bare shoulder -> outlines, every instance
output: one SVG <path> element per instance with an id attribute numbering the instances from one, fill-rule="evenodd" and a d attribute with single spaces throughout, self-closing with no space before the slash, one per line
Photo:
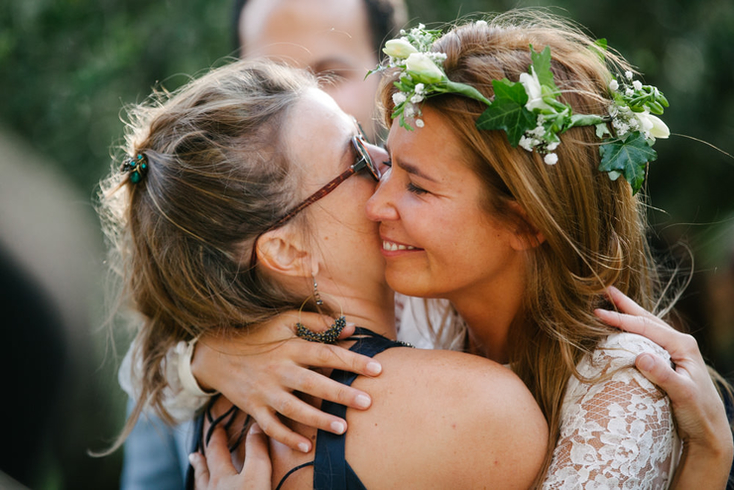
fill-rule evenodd
<path id="1" fill-rule="evenodd" d="M 446 351 L 402 349 L 389 349 L 378 357 L 384 369 L 379 379 L 358 378 L 353 385 L 369 392 L 373 399 L 373 407 L 366 412 L 348 411 L 349 433 L 346 456 L 368 488 L 385 486 L 385 477 L 394 487 L 402 479 L 411 486 L 466 488 L 527 488 L 541 464 L 547 442 L 547 427 L 541 412 L 530 393 L 520 379 L 506 367 L 481 357 Z M 369 467 L 387 469 L 380 472 L 370 472 Z"/>

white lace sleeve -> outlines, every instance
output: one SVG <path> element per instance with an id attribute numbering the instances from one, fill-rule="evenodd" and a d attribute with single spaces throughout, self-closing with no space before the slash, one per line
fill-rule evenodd
<path id="1" fill-rule="evenodd" d="M 167 352 L 165 362 L 165 375 L 168 383 L 163 392 L 163 405 L 171 416 L 178 422 L 182 422 L 192 419 L 196 413 L 209 399 L 210 395 L 202 396 L 186 390 L 179 376 L 178 365 L 182 355 L 176 347 L 172 347 Z M 132 343 L 122 362 L 118 374 L 118 381 L 122 389 L 133 399 L 137 399 L 140 393 L 141 384 L 142 360 L 134 354 L 139 351 Z M 146 409 L 153 409 L 146 405 Z"/>
<path id="2" fill-rule="evenodd" d="M 569 382 L 562 409 L 560 438 L 542 488 L 547 489 L 667 489 L 680 454 L 680 442 L 675 430 L 673 415 L 668 397 L 634 368 L 634 360 L 639 353 L 652 352 L 669 359 L 666 351 L 644 337 L 627 333 L 609 335 L 592 355 L 585 358 L 577 365 L 581 376 L 592 377 L 613 372 L 611 377 L 593 384 L 581 382 L 574 377 Z"/>

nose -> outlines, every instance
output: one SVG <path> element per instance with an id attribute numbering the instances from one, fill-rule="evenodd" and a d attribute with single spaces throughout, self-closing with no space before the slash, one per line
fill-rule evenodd
<path id="1" fill-rule="evenodd" d="M 389 167 L 383 172 L 382 177 L 374 193 L 366 203 L 366 214 L 369 219 L 376 222 L 393 221 L 399 219 L 399 214 L 394 204 L 394 200 L 392 197 L 392 187 L 391 183 L 392 169 Z"/>

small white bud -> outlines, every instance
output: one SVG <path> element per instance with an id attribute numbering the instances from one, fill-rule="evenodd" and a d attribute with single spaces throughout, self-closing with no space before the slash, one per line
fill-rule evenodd
<path id="1" fill-rule="evenodd" d="M 392 98 L 393 102 L 396 106 L 401 104 L 405 102 L 407 98 L 405 94 L 401 92 L 396 92 L 398 93 L 393 94 Z"/>
<path id="2" fill-rule="evenodd" d="M 617 81 L 616 80 L 612 80 L 609 84 L 609 86 L 610 90 L 615 91 L 616 91 L 619 89 L 619 85 Z"/>
<path id="3" fill-rule="evenodd" d="M 418 128 L 423 128 L 425 124 L 423 120 L 421 119 L 417 119 L 416 118 L 415 123 Z"/>
<path id="4" fill-rule="evenodd" d="M 547 153 L 544 158 L 544 162 L 549 165 L 554 165 L 558 162 L 558 158 L 556 154 L 554 153 Z"/>
<path id="5" fill-rule="evenodd" d="M 639 80 L 635 80 L 634 82 L 633 80 L 633 85 L 634 89 L 639 91 L 640 90 L 642 89 L 642 84 Z"/>
<path id="6" fill-rule="evenodd" d="M 625 76 L 628 80 L 632 80 L 633 76 L 633 73 L 629 70 L 625 72 Z"/>

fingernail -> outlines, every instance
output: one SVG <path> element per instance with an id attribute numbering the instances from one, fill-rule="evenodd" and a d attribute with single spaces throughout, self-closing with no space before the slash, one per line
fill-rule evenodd
<path id="1" fill-rule="evenodd" d="M 365 409 L 370 407 L 371 403 L 371 399 L 370 397 L 366 395 L 360 394 L 355 399 L 355 404 L 356 404 L 358 408 L 362 408 Z"/>
<path id="2" fill-rule="evenodd" d="M 335 421 L 330 424 L 331 430 L 335 433 L 340 435 L 344 433 L 346 430 L 345 424 L 339 421 Z"/>
<path id="3" fill-rule="evenodd" d="M 654 366 L 654 360 L 651 355 L 646 354 L 642 354 L 644 355 L 639 356 L 637 360 L 636 364 L 639 369 L 643 371 L 651 371 Z"/>
<path id="4" fill-rule="evenodd" d="M 191 453 L 188 455 L 188 459 L 191 465 L 194 465 L 197 457 L 196 453 Z"/>
<path id="5" fill-rule="evenodd" d="M 369 375 L 375 376 L 380 374 L 382 370 L 382 368 L 381 364 L 375 361 L 371 361 L 366 365 L 366 370 Z"/>
<path id="6" fill-rule="evenodd" d="M 255 423 L 253 423 L 249 430 L 250 434 L 257 434 L 262 433 L 262 429 L 260 428 L 259 424 Z"/>
<path id="7" fill-rule="evenodd" d="M 310 450 L 310 446 L 306 443 L 300 443 L 298 444 L 298 448 L 301 452 L 305 453 L 308 453 Z"/>

